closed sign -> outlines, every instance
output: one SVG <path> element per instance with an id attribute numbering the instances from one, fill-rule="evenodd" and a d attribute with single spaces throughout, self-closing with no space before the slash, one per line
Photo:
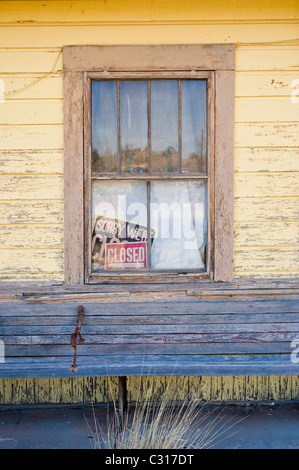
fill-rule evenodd
<path id="1" fill-rule="evenodd" d="M 146 242 L 133 242 L 129 243 L 107 243 L 105 246 L 105 269 L 139 269 L 146 268 Z"/>

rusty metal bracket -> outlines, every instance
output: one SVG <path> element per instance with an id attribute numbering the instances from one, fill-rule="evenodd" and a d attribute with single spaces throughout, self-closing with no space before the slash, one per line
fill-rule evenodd
<path id="1" fill-rule="evenodd" d="M 71 336 L 71 345 L 74 349 L 74 359 L 72 367 L 71 365 L 71 370 L 72 372 L 76 372 L 78 368 L 76 364 L 77 343 L 78 344 L 84 344 L 85 340 L 82 338 L 81 333 L 81 329 L 83 321 L 84 307 L 80 305 L 78 308 L 78 312 L 77 323 L 75 331 Z M 78 338 L 79 335 L 79 340 Z"/>

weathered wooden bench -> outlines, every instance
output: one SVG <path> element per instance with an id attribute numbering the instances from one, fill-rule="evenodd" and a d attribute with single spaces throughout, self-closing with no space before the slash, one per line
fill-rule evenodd
<path id="1" fill-rule="evenodd" d="M 174 375 L 299 375 L 299 364 L 290 357 L 295 347 L 290 343 L 297 339 L 299 344 L 299 290 L 297 286 L 285 288 L 241 288 L 233 285 L 209 288 L 194 286 L 154 286 L 145 293 L 135 285 L 126 291 L 108 286 L 87 287 L 79 291 L 61 287 L 33 292 L 20 290 L 13 295 L 2 291 L 0 307 L 0 338 L 5 344 L 5 362 L 0 364 L 0 378 L 22 378 L 89 376 Z M 81 333 L 85 344 L 77 344 L 76 371 L 72 371 L 74 356 L 74 341 L 78 342 L 79 336 L 71 336 L 80 331 L 80 321 L 77 329 L 78 309 L 83 318 Z"/>

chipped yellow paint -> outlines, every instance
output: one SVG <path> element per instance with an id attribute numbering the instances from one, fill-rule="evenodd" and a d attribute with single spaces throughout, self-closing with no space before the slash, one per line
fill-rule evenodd
<path id="1" fill-rule="evenodd" d="M 211 21 L 225 21 L 234 20 L 238 22 L 270 20 L 293 20 L 298 17 L 298 3 L 294 0 L 263 0 L 262 8 L 259 0 L 252 0 L 244 9 L 244 3 L 237 0 L 215 0 L 212 7 L 208 0 L 203 0 L 199 3 L 195 0 L 176 1 L 170 0 L 124 0 L 88 0 L 83 3 L 79 0 L 71 0 L 72 8 L 68 7 L 71 2 L 63 0 L 43 0 L 27 1 L 17 0 L 13 2 L 3 0 L 1 23 L 9 24 L 14 23 L 63 22 L 107 22 L 160 21 L 171 22 L 192 20 Z"/>
<path id="2" fill-rule="evenodd" d="M 188 377 L 127 377 L 128 393 L 128 400 L 132 402 L 148 399 L 159 401 L 164 396 L 176 401 L 199 400 L 203 402 L 240 402 L 298 401 L 299 397 L 299 376 L 218 376 L 214 377 L 202 376 L 192 376 Z M 34 404 L 51 403 L 72 404 L 95 404 L 116 401 L 118 400 L 118 379 L 114 377 L 92 377 L 88 378 L 20 379 L 0 379 L 0 403 L 5 405 L 14 404 Z"/>
<path id="3" fill-rule="evenodd" d="M 236 98 L 235 105 L 235 122 L 290 122 L 299 122 L 299 107 L 294 105 L 289 96 L 277 97 L 269 96 L 271 97 L 244 97 Z"/>
<path id="4" fill-rule="evenodd" d="M 259 172 L 263 173 L 268 172 L 270 167 L 272 172 L 298 172 L 299 168 L 298 157 L 298 150 L 295 148 L 256 148 L 235 148 L 235 172 L 255 172 L 253 173 Z"/>
<path id="5" fill-rule="evenodd" d="M 37 150 L 2 150 L 0 153 L 0 162 L 1 174 L 8 174 L 12 175 L 19 174 L 59 174 L 63 175 L 63 151 Z"/>
<path id="6" fill-rule="evenodd" d="M 40 100 L 32 100 L 29 104 L 22 101 L 24 100 L 8 100 L 1 104 L 0 125 L 9 123 L 11 125 L 18 125 L 35 124 L 39 125 L 46 124 L 63 124 L 63 115 L 62 100 L 51 100 L 46 101 Z"/>
<path id="7" fill-rule="evenodd" d="M 63 125 L 3 125 L 0 129 L 1 133 L 0 150 L 20 150 L 18 149 L 27 150 L 55 150 L 63 149 Z M 28 103 L 26 103 L 27 107 Z"/>

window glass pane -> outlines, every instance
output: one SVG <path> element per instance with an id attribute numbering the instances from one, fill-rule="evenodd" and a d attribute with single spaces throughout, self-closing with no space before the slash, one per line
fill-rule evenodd
<path id="1" fill-rule="evenodd" d="M 175 80 L 152 80 L 151 85 L 151 152 L 152 172 L 157 173 L 174 172 L 178 172 L 178 82 Z"/>
<path id="2" fill-rule="evenodd" d="M 92 251 L 92 270 L 97 271 L 105 269 L 143 269 L 147 267 L 147 183 L 142 181 L 137 182 L 129 181 L 104 181 L 94 180 L 92 183 L 92 237 L 91 241 Z"/>
<path id="3" fill-rule="evenodd" d="M 155 229 L 156 235 L 152 251 L 151 264 L 152 269 L 184 269 L 188 270 L 205 268 L 207 231 L 207 219 L 206 182 L 202 180 L 200 181 L 160 181 L 151 183 L 151 227 Z"/>
<path id="4" fill-rule="evenodd" d="M 206 173 L 207 169 L 206 158 L 207 160 L 206 149 L 206 80 L 182 80 L 181 86 L 182 100 L 182 115 L 181 119 L 182 129 L 182 172 L 199 172 Z"/>
<path id="5" fill-rule="evenodd" d="M 118 166 L 118 160 L 117 156 L 118 152 L 117 133 L 117 92 L 116 81 L 93 81 L 92 84 L 92 174 L 99 173 L 106 173 L 117 172 Z"/>
<path id="6" fill-rule="evenodd" d="M 148 169 L 148 136 L 147 113 L 147 82 L 143 81 L 124 81 L 120 83 L 120 118 L 121 140 L 121 170 L 125 173 L 145 173 Z"/>

